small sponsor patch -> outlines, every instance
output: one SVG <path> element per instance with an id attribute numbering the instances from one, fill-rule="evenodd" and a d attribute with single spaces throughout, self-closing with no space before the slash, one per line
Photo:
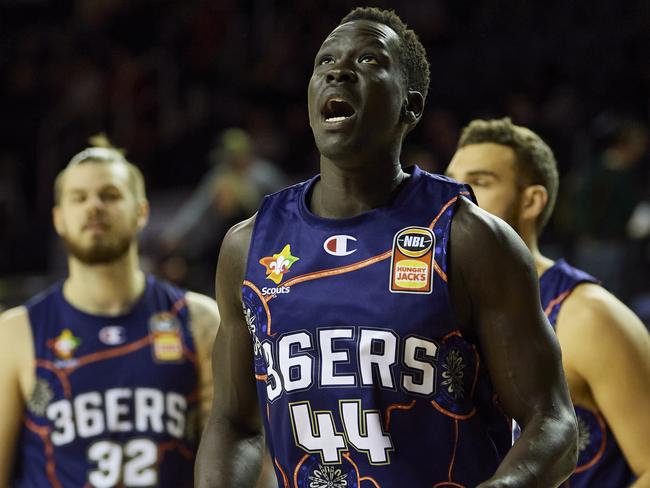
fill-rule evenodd
<path id="1" fill-rule="evenodd" d="M 53 349 L 54 352 L 58 359 L 63 360 L 68 360 L 72 359 L 75 351 L 79 346 L 81 342 L 79 338 L 75 337 L 70 329 L 67 328 L 62 331 L 60 335 L 54 339 L 48 340 L 48 346 Z"/>
<path id="2" fill-rule="evenodd" d="M 99 332 L 99 338 L 101 342 L 107 345 L 114 346 L 122 344 L 126 341 L 126 331 L 124 327 L 117 325 L 110 325 L 102 328 Z"/>
<path id="3" fill-rule="evenodd" d="M 279 285 L 284 277 L 284 274 L 288 272 L 291 267 L 299 258 L 291 254 L 291 249 L 290 244 L 286 244 L 280 252 L 271 256 L 265 257 L 259 260 L 259 263 L 266 267 L 266 278 Z"/>
<path id="4" fill-rule="evenodd" d="M 349 235 L 334 235 L 325 240 L 323 247 L 328 254 L 335 256 L 347 256 L 357 251 L 357 249 L 352 247 L 354 245 L 349 241 L 355 242 L 358 240 L 354 237 Z"/>
<path id="5" fill-rule="evenodd" d="M 154 359 L 160 362 L 177 362 L 183 360 L 183 343 L 182 343 L 180 322 L 176 316 L 168 312 L 160 312 L 152 316 L 149 321 L 149 327 L 153 341 L 152 348 Z"/>
<path id="6" fill-rule="evenodd" d="M 390 291 L 394 293 L 417 293 L 430 294 L 432 290 L 432 277 L 435 242 L 435 237 L 431 229 L 424 227 L 409 227 L 399 231 L 395 234 L 392 252 L 391 262 Z"/>

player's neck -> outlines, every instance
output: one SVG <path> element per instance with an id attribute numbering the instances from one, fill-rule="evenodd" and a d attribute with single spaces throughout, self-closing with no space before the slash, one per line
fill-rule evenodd
<path id="1" fill-rule="evenodd" d="M 405 183 L 409 175 L 402 171 L 401 166 L 398 160 L 388 162 L 384 164 L 376 164 L 369 169 L 366 165 L 344 170 L 344 166 L 322 159 L 321 164 L 321 177 L 313 189 L 310 201 L 310 207 L 313 213 L 321 217 L 338 219 L 349 218 L 378 207 L 387 205 L 394 199 L 398 188 Z"/>
<path id="2" fill-rule="evenodd" d="M 530 251 L 533 257 L 538 277 L 539 277 L 548 269 L 554 265 L 554 261 L 546 257 L 541 253 L 539 249 L 536 235 L 526 237 L 522 236 L 523 239 Z"/>
<path id="3" fill-rule="evenodd" d="M 64 284 L 63 292 L 66 299 L 75 307 L 85 312 L 92 314 L 113 316 L 127 313 L 143 293 L 146 285 L 145 275 L 139 267 L 137 247 L 134 243 L 127 253 L 122 257 L 111 263 L 98 265 L 90 265 L 82 263 L 73 257 L 69 257 L 69 275 Z"/>

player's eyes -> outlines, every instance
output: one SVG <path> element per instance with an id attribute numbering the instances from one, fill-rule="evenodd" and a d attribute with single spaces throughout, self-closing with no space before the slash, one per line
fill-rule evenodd
<path id="1" fill-rule="evenodd" d="M 471 187 L 472 186 L 483 187 L 487 187 L 490 185 L 490 181 L 486 179 L 477 179 L 470 182 Z"/>
<path id="2" fill-rule="evenodd" d="M 320 65 L 331 64 L 334 62 L 334 58 L 332 56 L 328 55 L 324 55 L 319 58 L 318 63 Z"/>
<path id="3" fill-rule="evenodd" d="M 77 193 L 76 193 L 69 196 L 68 199 L 71 203 L 80 203 L 84 201 L 85 199 L 85 195 Z"/>
<path id="4" fill-rule="evenodd" d="M 106 192 L 101 195 L 101 199 L 104 201 L 114 201 L 119 199 L 120 197 L 119 193 L 113 192 Z"/>
<path id="5" fill-rule="evenodd" d="M 376 57 L 372 55 L 367 54 L 365 55 L 364 55 L 359 58 L 359 62 L 363 64 L 371 64 L 375 65 L 379 64 L 377 59 Z"/>

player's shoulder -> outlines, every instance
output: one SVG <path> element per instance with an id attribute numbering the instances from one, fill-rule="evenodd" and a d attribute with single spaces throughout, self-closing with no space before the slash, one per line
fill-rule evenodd
<path id="1" fill-rule="evenodd" d="M 601 333 L 619 326 L 621 314 L 625 315 L 634 314 L 614 295 L 597 283 L 585 282 L 577 285 L 568 297 L 563 301 L 558 318 L 558 324 L 564 325 L 565 322 L 570 322 L 576 333 Z"/>
<path id="2" fill-rule="evenodd" d="M 455 215 L 452 225 L 451 245 L 454 251 L 476 263 L 481 262 L 489 262 L 502 265 L 506 259 L 509 266 L 522 261 L 530 264 L 529 254 L 523 242 L 513 229 L 503 220 L 487 212 L 467 198 L 461 197 L 458 202 Z M 516 257 L 521 258 L 512 260 Z"/>
<path id="3" fill-rule="evenodd" d="M 458 188 L 462 188 L 466 186 L 466 185 L 445 175 L 435 173 L 431 173 L 427 171 L 420 169 L 420 173 L 422 178 L 432 183 L 441 185 L 447 187 L 451 188 L 455 187 Z"/>
<path id="4" fill-rule="evenodd" d="M 188 291 L 185 296 L 190 318 L 190 325 L 197 342 L 205 341 L 209 342 L 214 339 L 220 325 L 220 316 L 218 307 L 216 301 L 206 295 L 196 292 Z M 205 344 L 197 344 L 198 348 Z"/>
<path id="5" fill-rule="evenodd" d="M 425 182 L 428 185 L 433 187 L 437 192 L 441 192 L 444 196 L 447 194 L 451 196 L 456 195 L 461 195 L 473 201 L 476 200 L 470 186 L 464 183 L 458 181 L 445 175 L 435 173 L 431 173 L 418 168 L 417 174 L 414 172 L 415 175 L 419 175 L 421 180 Z"/>
<path id="6" fill-rule="evenodd" d="M 303 193 L 305 186 L 306 186 L 313 182 L 314 179 L 318 178 L 318 176 L 315 176 L 310 179 L 293 184 L 285 187 L 277 191 L 265 196 L 264 200 L 273 200 L 285 198 L 294 196 L 297 193 Z"/>
<path id="7" fill-rule="evenodd" d="M 0 313 L 0 330 L 7 328 L 18 327 L 24 326 L 29 324 L 29 316 L 28 311 L 26 306 L 22 305 L 12 308 L 8 309 Z"/>
<path id="8" fill-rule="evenodd" d="M 208 316 L 219 321 L 219 313 L 216 301 L 206 295 L 188 290 L 185 294 L 185 299 L 191 315 L 194 318 L 198 316 Z"/>
<path id="9" fill-rule="evenodd" d="M 5 356 L 9 354 L 16 356 L 13 353 L 21 354 L 26 351 L 31 351 L 32 335 L 28 310 L 26 306 L 19 306 L 6 310 L 0 314 L 0 348 L 4 351 L 0 356 Z"/>
<path id="10" fill-rule="evenodd" d="M 599 351 L 609 354 L 623 353 L 635 344 L 644 343 L 648 338 L 648 331 L 638 317 L 622 302 L 618 298 L 603 287 L 594 283 L 583 283 L 578 285 L 564 301 L 561 306 L 556 325 L 559 339 L 563 348 L 571 351 L 570 355 L 581 354 L 591 357 Z"/>
<path id="11" fill-rule="evenodd" d="M 252 237 L 258 213 L 253 215 L 253 216 L 234 225 L 228 230 L 221 244 L 221 256 L 225 256 L 226 258 L 233 256 L 247 255 L 248 248 Z"/>

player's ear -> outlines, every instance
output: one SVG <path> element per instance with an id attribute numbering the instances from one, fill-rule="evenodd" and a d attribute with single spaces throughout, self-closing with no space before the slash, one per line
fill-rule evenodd
<path id="1" fill-rule="evenodd" d="M 60 207 L 56 204 L 52 209 L 52 218 L 54 227 L 58 235 L 61 236 L 63 231 L 63 223 L 61 211 Z"/>
<path id="2" fill-rule="evenodd" d="M 406 98 L 402 107 L 402 120 L 412 128 L 421 118 L 424 106 L 424 97 L 420 92 L 413 90 L 409 90 Z"/>
<path id="3" fill-rule="evenodd" d="M 141 199 L 137 204 L 137 216 L 138 230 L 142 230 L 146 225 L 148 221 L 150 209 L 148 201 L 145 199 Z"/>
<path id="4" fill-rule="evenodd" d="M 538 216 L 542 213 L 548 202 L 548 193 L 546 189 L 543 185 L 532 185 L 523 189 L 522 193 L 520 213 L 520 218 L 527 220 L 537 220 Z"/>

